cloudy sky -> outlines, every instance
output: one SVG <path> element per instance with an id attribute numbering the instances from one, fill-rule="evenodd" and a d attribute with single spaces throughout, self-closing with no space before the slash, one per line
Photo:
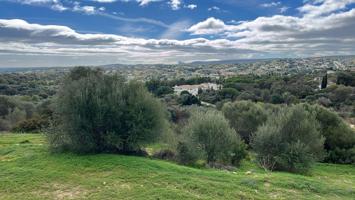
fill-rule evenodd
<path id="1" fill-rule="evenodd" d="M 199 60 L 215 60 L 257 58 L 294 57 L 302 57 L 336 55 L 355 55 L 355 0 L 188 0 L 27 0 L 0 0 L 0 67 L 70 66 L 77 65 L 96 65 L 118 63 L 164 63 L 189 62 Z"/>

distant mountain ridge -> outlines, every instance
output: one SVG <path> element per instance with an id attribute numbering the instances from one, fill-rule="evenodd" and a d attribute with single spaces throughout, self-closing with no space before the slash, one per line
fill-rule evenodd
<path id="1" fill-rule="evenodd" d="M 274 60 L 278 58 L 270 58 L 268 59 L 244 59 L 228 60 L 224 60 L 208 61 L 196 61 L 189 63 L 185 63 L 188 64 L 236 64 L 249 63 L 265 61 Z"/>
<path id="2" fill-rule="evenodd" d="M 92 65 L 81 65 L 88 67 L 100 67 L 106 69 L 130 69 L 136 67 L 140 68 L 145 67 L 154 67 L 163 68 L 167 66 L 185 66 L 204 65 L 206 66 L 211 65 L 221 65 L 225 64 L 228 65 L 239 64 L 262 63 L 266 62 L 267 63 L 275 61 L 293 62 L 296 61 L 305 60 L 307 61 L 320 59 L 337 60 L 345 61 L 355 63 L 355 55 L 346 55 L 338 56 L 336 55 L 334 56 L 307 57 L 303 58 L 276 58 L 254 59 L 243 59 L 221 60 L 209 60 L 203 61 L 183 62 L 181 61 L 177 64 L 120 64 L 122 63 L 99 65 L 94 66 Z M 52 70 L 65 71 L 75 66 L 61 66 L 63 67 L 55 66 L 52 67 L 0 67 L 0 73 L 5 73 L 28 72 L 36 72 Z"/>

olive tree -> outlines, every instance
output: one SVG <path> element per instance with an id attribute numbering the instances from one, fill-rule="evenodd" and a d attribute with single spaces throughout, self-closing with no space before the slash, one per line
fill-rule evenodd
<path id="1" fill-rule="evenodd" d="M 320 123 L 320 131 L 325 139 L 324 147 L 327 153 L 324 161 L 334 163 L 344 163 L 348 164 L 355 163 L 355 131 L 336 113 L 321 106 L 315 105 L 304 104 L 305 109 L 316 116 L 316 120 Z"/>
<path id="2" fill-rule="evenodd" d="M 238 165 L 241 159 L 245 157 L 245 146 L 241 139 L 229 125 L 228 122 L 220 112 L 213 110 L 197 109 L 193 111 L 188 123 L 184 129 L 182 138 L 183 138 L 178 147 L 178 152 L 180 155 L 180 160 L 184 160 L 187 157 L 193 160 L 195 159 L 202 159 L 206 160 L 208 164 L 218 163 Z"/>
<path id="3" fill-rule="evenodd" d="M 307 172 L 315 161 L 320 160 L 323 155 L 323 148 L 324 140 L 319 131 L 319 125 L 314 115 L 305 110 L 302 105 L 297 105 L 295 106 L 282 108 L 278 111 L 274 112 L 263 125 L 258 128 L 257 132 L 253 135 L 252 144 L 253 149 L 257 154 L 257 160 L 262 167 L 269 170 L 280 170 L 294 172 Z"/>
<path id="4" fill-rule="evenodd" d="M 247 144 L 249 144 L 251 136 L 257 129 L 260 125 L 266 121 L 267 117 L 265 110 L 260 104 L 254 103 L 250 101 L 237 101 L 232 103 L 228 103 L 223 106 L 222 111 L 224 115 L 229 121 L 231 125 Z"/>
<path id="5" fill-rule="evenodd" d="M 125 79 L 117 75 L 107 75 L 98 70 L 82 69 L 74 69 L 65 79 L 57 95 L 54 128 L 49 134 L 49 138 L 53 148 L 64 147 L 72 151 L 80 153 L 115 152 L 124 153 L 130 153 L 139 151 L 142 145 L 155 141 L 160 136 L 163 131 L 166 120 L 162 104 L 150 94 L 143 85 L 137 82 L 126 82 Z"/>

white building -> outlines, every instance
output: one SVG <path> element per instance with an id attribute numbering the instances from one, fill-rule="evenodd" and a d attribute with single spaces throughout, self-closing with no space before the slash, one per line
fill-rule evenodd
<path id="1" fill-rule="evenodd" d="M 173 88 L 175 93 L 179 95 L 182 91 L 186 91 L 190 93 L 191 94 L 196 96 L 198 93 L 198 91 L 199 89 L 204 90 L 217 90 L 221 89 L 221 85 L 220 85 L 213 83 L 201 83 L 203 84 L 195 85 L 186 85 L 174 86 Z"/>

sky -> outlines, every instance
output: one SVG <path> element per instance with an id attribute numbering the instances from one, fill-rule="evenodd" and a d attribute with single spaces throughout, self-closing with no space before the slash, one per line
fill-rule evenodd
<path id="1" fill-rule="evenodd" d="M 270 58 L 292 58 L 337 55 L 355 55 L 355 0 L 194 0 L 36 0 L 0 0 L 0 67 L 39 67 L 116 64 L 154 64 L 158 63 L 171 64 L 182 62 Z"/>

